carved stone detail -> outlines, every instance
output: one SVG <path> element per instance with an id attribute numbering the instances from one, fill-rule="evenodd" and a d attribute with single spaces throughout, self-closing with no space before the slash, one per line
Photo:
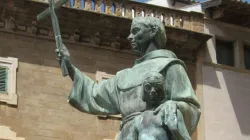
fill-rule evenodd
<path id="1" fill-rule="evenodd" d="M 81 8 L 81 0 L 75 0 L 74 3 L 74 8 Z"/>
<path id="2" fill-rule="evenodd" d="M 115 3 L 116 7 L 116 11 L 115 15 L 118 16 L 122 16 L 122 5 L 119 3 Z"/>
<path id="3" fill-rule="evenodd" d="M 161 11 L 155 11 L 155 13 L 154 17 L 159 18 L 157 19 L 161 19 Z"/>
<path id="4" fill-rule="evenodd" d="M 152 12 L 154 15 L 154 10 L 152 9 L 149 9 L 145 10 L 145 17 L 151 17 L 152 15 L 151 16 Z"/>
<path id="5" fill-rule="evenodd" d="M 32 34 L 37 35 L 38 33 L 38 26 L 37 28 L 38 24 L 36 21 L 32 21 L 31 26 L 31 28 L 29 30 Z"/>
<path id="6" fill-rule="evenodd" d="M 104 1 L 105 5 L 105 13 L 108 14 L 112 14 L 112 1 L 110 0 L 106 0 Z"/>
<path id="7" fill-rule="evenodd" d="M 40 35 L 49 35 L 49 30 L 44 28 L 39 28 L 38 31 Z"/>
<path id="8" fill-rule="evenodd" d="M 100 1 L 96 1 L 95 6 L 95 10 L 96 12 L 100 12 L 101 14 L 102 10 L 101 12 L 102 9 L 101 4 L 102 6 L 102 1 L 98 0 Z"/>
<path id="9" fill-rule="evenodd" d="M 75 42 L 80 42 L 81 37 L 80 34 L 80 30 L 79 29 L 75 29 L 74 33 L 73 38 Z"/>
<path id="10" fill-rule="evenodd" d="M 190 23 L 190 17 L 186 16 L 184 16 L 182 17 L 183 21 L 183 28 L 186 29 L 190 29 L 191 24 Z"/>
<path id="11" fill-rule="evenodd" d="M 132 6 L 126 6 L 125 17 L 130 18 L 132 18 Z"/>
<path id="12" fill-rule="evenodd" d="M 6 19 L 5 20 L 6 26 L 4 27 L 8 30 L 16 31 L 15 30 L 16 28 L 15 21 L 14 17 L 10 17 Z"/>
<path id="13" fill-rule="evenodd" d="M 195 16 L 192 16 L 191 19 L 192 23 L 192 27 L 191 27 L 193 31 L 203 32 L 204 30 L 203 25 L 204 23 L 202 22 L 204 21 L 199 18 L 200 17 Z"/>
<path id="14" fill-rule="evenodd" d="M 91 0 L 85 0 L 85 6 L 84 9 L 86 10 L 90 10 L 88 11 L 92 10 L 91 4 Z"/>
<path id="15" fill-rule="evenodd" d="M 165 14 L 164 21 L 166 26 L 171 26 L 170 19 L 170 14 L 166 13 Z"/>
<path id="16" fill-rule="evenodd" d="M 94 34 L 93 39 L 94 43 L 99 46 L 101 42 L 100 35 L 100 33 L 98 32 Z"/>
<path id="17" fill-rule="evenodd" d="M 180 23 L 181 16 L 175 14 L 174 17 L 174 26 L 176 27 L 180 27 L 181 26 Z"/>
<path id="18" fill-rule="evenodd" d="M 113 41 L 111 45 L 112 47 L 112 48 L 120 50 L 121 48 L 121 39 L 118 35 L 115 39 L 115 41 Z"/>
<path id="19" fill-rule="evenodd" d="M 3 7 L 2 12 L 0 18 L 0 28 L 4 28 L 5 26 L 5 22 L 4 17 L 5 13 L 5 9 Z"/>
<path id="20" fill-rule="evenodd" d="M 0 19 L 0 28 L 4 28 L 5 27 L 5 23 L 4 19 Z"/>
<path id="21" fill-rule="evenodd" d="M 136 7 L 135 10 L 135 17 L 142 17 L 142 8 L 140 7 Z"/>

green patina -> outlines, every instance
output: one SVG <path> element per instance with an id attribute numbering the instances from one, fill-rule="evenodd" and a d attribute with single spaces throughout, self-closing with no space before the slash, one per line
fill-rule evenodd
<path id="1" fill-rule="evenodd" d="M 186 72 L 184 63 L 176 57 L 175 53 L 160 48 L 166 44 L 166 37 L 164 25 L 157 18 L 149 17 L 137 17 L 133 19 L 130 34 L 127 39 L 131 42 L 131 46 L 134 53 L 141 56 L 135 63 L 133 67 L 119 71 L 114 77 L 97 83 L 79 70 L 71 62 L 68 51 L 61 50 L 57 50 L 57 56 L 64 71 L 66 66 L 69 75 L 74 83 L 70 94 L 68 98 L 70 104 L 79 110 L 90 114 L 101 115 L 111 115 L 122 114 L 122 122 L 117 140 L 191 140 L 190 136 L 195 129 L 198 123 L 200 115 L 200 107 L 189 79 Z M 144 85 L 149 84 L 154 85 L 146 90 Z M 61 39 L 57 42 L 62 44 Z M 160 88 L 156 88 L 157 83 Z M 145 97 L 144 94 L 150 95 Z M 156 101 L 161 103 L 155 103 Z M 149 76 L 149 78 L 144 78 Z"/>
<path id="2" fill-rule="evenodd" d="M 149 18 L 135 18 L 132 24 L 131 33 L 128 38 L 131 42 L 134 53 L 141 56 L 141 58 L 137 59 L 133 67 L 118 72 L 113 78 L 97 83 L 88 77 L 71 64 L 69 66 L 71 76 L 73 80 L 73 86 L 69 98 L 69 103 L 74 107 L 81 111 L 93 114 L 111 115 L 122 114 L 122 122 L 120 131 L 117 140 L 135 140 L 139 139 L 144 140 L 162 139 L 183 140 L 191 140 L 190 136 L 196 127 L 200 117 L 199 104 L 196 98 L 191 83 L 186 73 L 184 63 L 175 56 L 175 54 L 170 51 L 160 49 L 164 42 L 165 33 L 164 29 L 158 26 L 162 23 L 157 19 L 147 17 Z M 149 107 L 143 98 L 143 84 L 145 81 L 145 76 L 152 72 L 162 74 L 164 81 L 164 100 L 160 104 L 160 105 L 154 108 Z M 69 59 L 67 56 L 62 59 Z"/>

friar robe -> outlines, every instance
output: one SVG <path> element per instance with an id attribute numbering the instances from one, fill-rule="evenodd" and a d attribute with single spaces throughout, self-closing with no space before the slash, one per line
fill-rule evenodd
<path id="1" fill-rule="evenodd" d="M 161 73 L 165 80 L 165 101 L 171 100 L 177 103 L 177 111 L 178 124 L 175 130 L 171 130 L 173 135 L 172 140 L 191 140 L 190 136 L 196 127 L 199 120 L 200 114 L 199 110 L 200 106 L 195 96 L 194 91 L 185 70 L 185 66 L 183 62 L 176 57 L 175 54 L 167 50 L 157 50 L 151 52 L 136 60 L 133 67 L 119 71 L 114 77 L 97 83 L 85 75 L 75 67 L 75 74 L 72 89 L 68 99 L 71 105 L 81 111 L 92 114 L 101 115 L 109 115 L 122 114 L 122 118 L 129 118 L 126 116 L 134 116 L 130 114 L 137 114 L 146 110 L 146 104 L 142 99 L 143 90 L 142 85 L 146 73 L 152 71 Z M 126 123 L 122 123 L 122 127 L 119 132 L 118 140 L 122 140 L 123 136 L 129 134 L 129 128 L 133 125 L 130 117 Z"/>

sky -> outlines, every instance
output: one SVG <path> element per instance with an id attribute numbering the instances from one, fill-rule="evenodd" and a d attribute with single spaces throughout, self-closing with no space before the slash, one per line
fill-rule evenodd
<path id="1" fill-rule="evenodd" d="M 135 1 L 142 2 L 147 2 L 149 0 L 137 0 Z M 250 3 L 250 0 L 241 0 L 244 1 L 248 1 L 246 2 Z M 206 1 L 204 0 L 196 0 L 202 2 L 202 1 Z"/>
<path id="2" fill-rule="evenodd" d="M 137 0 L 135 1 L 142 2 L 147 2 L 149 0 Z"/>
<path id="3" fill-rule="evenodd" d="M 139 2 L 146 2 L 150 0 L 135 0 Z M 250 4 L 250 0 L 241 0 L 245 2 L 245 1 L 248 2 Z M 74 2 L 74 0 L 70 0 L 72 6 Z M 206 0 L 195 0 L 200 2 L 206 1 Z M 85 0 L 81 0 L 81 1 L 85 1 Z M 112 10 L 114 10 L 112 6 Z M 82 7 L 85 7 L 82 5 Z M 95 7 L 92 7 L 92 9 Z M 104 9 L 101 10 L 104 11 Z M 93 1 L 93 0 L 92 1 Z M 82 3 L 83 4 L 83 3 Z"/>

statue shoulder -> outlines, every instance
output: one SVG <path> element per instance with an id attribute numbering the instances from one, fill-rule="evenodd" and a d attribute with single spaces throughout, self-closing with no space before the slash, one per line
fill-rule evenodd
<path id="1" fill-rule="evenodd" d="M 116 73 L 117 80 L 117 84 L 119 88 L 119 89 L 124 90 L 136 87 L 137 86 L 141 85 L 144 80 L 145 76 L 145 74 L 151 71 L 158 72 L 160 73 L 165 70 L 166 66 L 167 68 L 169 64 L 184 63 L 180 60 L 175 58 L 166 58 L 162 57 L 164 58 L 157 58 L 149 60 L 146 61 L 139 64 L 136 64 L 134 67 L 122 70 Z"/>
<path id="2" fill-rule="evenodd" d="M 182 66 L 186 71 L 186 66 L 184 62 L 181 60 L 177 58 L 169 58 L 167 63 L 165 67 L 162 69 L 166 69 L 166 70 L 170 67 L 174 65 L 178 65 Z"/>
<path id="3" fill-rule="evenodd" d="M 127 73 L 130 69 L 131 68 L 126 68 L 128 69 L 124 69 L 122 70 L 117 72 L 116 75 L 118 77 Z"/>
<path id="4" fill-rule="evenodd" d="M 163 57 L 159 57 L 161 58 L 156 58 L 148 61 L 140 65 L 138 65 L 138 67 L 145 68 L 153 71 L 157 71 L 159 72 L 173 65 L 178 64 L 179 64 L 185 67 L 185 65 L 183 61 L 177 58 L 171 58 Z"/>

